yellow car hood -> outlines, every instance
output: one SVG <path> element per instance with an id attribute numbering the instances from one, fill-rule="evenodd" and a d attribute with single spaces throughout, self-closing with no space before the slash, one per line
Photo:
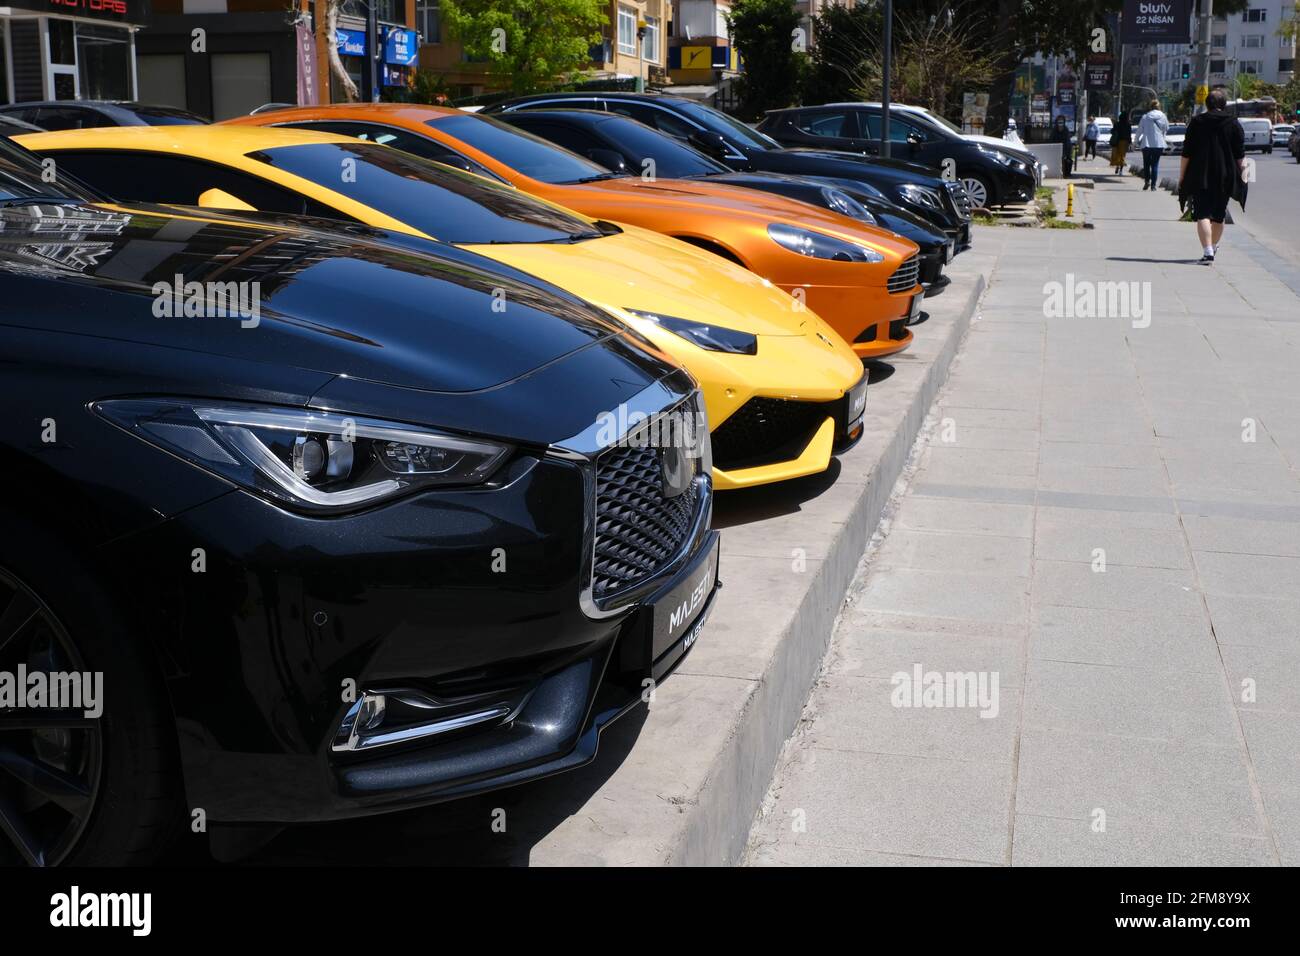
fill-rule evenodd
<path id="1" fill-rule="evenodd" d="M 622 234 L 575 243 L 469 245 L 462 247 L 528 272 L 604 307 L 616 311 L 631 309 L 662 314 L 765 336 L 789 336 L 807 334 L 810 321 L 820 329 L 825 323 L 785 292 L 755 274 L 716 255 L 696 249 L 683 242 L 635 227 L 621 224 Z M 836 335 L 826 326 L 825 334 Z"/>

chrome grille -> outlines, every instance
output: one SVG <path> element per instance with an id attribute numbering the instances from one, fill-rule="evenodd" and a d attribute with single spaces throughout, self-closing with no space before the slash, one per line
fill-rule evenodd
<path id="1" fill-rule="evenodd" d="M 597 460 L 594 556 L 592 576 L 592 597 L 601 599 L 641 583 L 668 565 L 681 551 L 694 524 L 700 496 L 695 480 L 682 495 L 665 497 L 663 470 L 659 448 L 618 446 L 605 451 Z M 700 460 L 694 459 L 694 467 L 697 474 Z"/>
<path id="2" fill-rule="evenodd" d="M 890 293 L 898 293 L 905 292 L 913 288 L 917 283 L 920 267 L 920 262 L 918 254 L 913 254 L 901 264 L 887 282 L 887 288 Z"/>
<path id="3" fill-rule="evenodd" d="M 962 220 L 968 220 L 972 218 L 973 207 L 967 191 L 960 182 L 944 182 L 954 208 Z"/>

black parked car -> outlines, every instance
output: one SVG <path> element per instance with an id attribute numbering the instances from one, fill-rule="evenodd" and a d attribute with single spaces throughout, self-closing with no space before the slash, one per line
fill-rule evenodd
<path id="1" fill-rule="evenodd" d="M 988 207 L 1032 200 L 1037 183 L 1036 162 L 1025 152 L 970 139 L 940 123 L 924 112 L 904 107 L 891 111 L 889 139 L 893 156 L 941 171 L 946 160 L 952 160 L 951 169 L 965 187 L 975 207 Z M 849 103 L 769 111 L 757 128 L 787 146 L 825 148 L 878 155 L 883 131 L 882 109 L 878 104 Z"/>
<path id="2" fill-rule="evenodd" d="M 233 824 L 314 821 L 399 809 L 545 776 L 592 760 L 602 728 L 639 703 L 643 680 L 663 678 L 692 646 L 713 599 L 717 559 L 706 432 L 673 425 L 646 442 L 611 423 L 693 416 L 704 407 L 692 379 L 643 348 L 644 340 L 575 297 L 451 246 L 438 253 L 382 244 L 360 227 L 334 233 L 309 231 L 291 217 L 248 220 L 193 210 L 98 205 L 76 186 L 44 184 L 26 151 L 0 139 L 0 397 L 4 502 L 0 514 L 0 681 L 19 673 L 102 673 L 104 711 L 0 696 L 0 863 L 141 863 L 160 851 L 166 833 L 200 807 L 217 836 Z M 243 311 L 188 311 L 225 288 Z"/>
<path id="3" fill-rule="evenodd" d="M 39 127 L 16 118 L 0 114 L 0 138 L 7 138 L 42 131 Z"/>
<path id="4" fill-rule="evenodd" d="M 876 188 L 895 203 L 941 229 L 956 245 L 958 252 L 970 246 L 971 203 L 958 182 L 945 182 L 929 168 L 906 162 L 833 151 L 786 148 L 768 136 L 711 107 L 685 98 L 653 93 L 577 92 L 540 94 L 512 99 L 484 108 L 483 113 L 498 114 L 521 110 L 565 108 L 595 109 L 624 114 L 686 143 L 737 171 L 757 171 L 803 176 L 827 177 L 863 182 Z"/>
<path id="5" fill-rule="evenodd" d="M 889 202 L 878 190 L 864 183 L 817 177 L 799 177 L 773 173 L 735 172 L 684 143 L 624 115 L 580 109 L 510 111 L 499 116 L 502 121 L 542 137 L 617 172 L 667 179 L 698 178 L 760 190 L 807 202 L 889 230 L 916 242 L 920 248 L 921 266 L 920 281 L 935 294 L 949 283 L 941 272 L 955 253 L 955 242 L 926 221 Z"/>
<path id="6" fill-rule="evenodd" d="M 53 101 L 32 101 L 0 106 L 0 114 L 19 119 L 46 131 L 88 128 L 149 125 L 149 126 L 207 124 L 207 120 L 197 115 L 175 107 L 143 104 L 125 101 L 57 100 Z"/>

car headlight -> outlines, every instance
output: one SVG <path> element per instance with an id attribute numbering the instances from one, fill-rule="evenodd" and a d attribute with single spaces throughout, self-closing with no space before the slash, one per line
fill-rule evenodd
<path id="1" fill-rule="evenodd" d="M 714 351 L 753 355 L 757 354 L 757 337 L 752 334 L 728 328 L 635 309 L 627 308 L 627 312 L 657 324 L 703 349 Z"/>
<path id="2" fill-rule="evenodd" d="M 769 236 L 782 247 L 808 257 L 831 260 L 876 263 L 884 261 L 883 255 L 867 247 L 809 230 L 773 223 L 766 228 Z"/>
<path id="3" fill-rule="evenodd" d="M 867 223 L 874 226 L 878 224 L 874 216 L 859 202 L 843 191 L 829 187 L 823 187 L 821 193 L 826 207 L 841 214 Z"/>
<path id="4" fill-rule="evenodd" d="M 136 436 L 243 487 L 296 508 L 320 512 L 356 509 L 423 487 L 478 484 L 486 480 L 511 451 L 509 445 L 456 436 L 409 425 L 303 409 L 168 399 L 102 401 L 92 406 L 94 410 Z"/>
<path id="5" fill-rule="evenodd" d="M 906 183 L 898 186 L 900 195 L 907 201 L 938 210 L 942 210 L 942 199 L 937 191 L 918 184 Z"/>
<path id="6" fill-rule="evenodd" d="M 1002 166 L 1009 167 L 1016 165 L 1020 165 L 1017 160 L 1007 154 L 995 149 L 983 146 L 976 147 L 980 153 Z"/>

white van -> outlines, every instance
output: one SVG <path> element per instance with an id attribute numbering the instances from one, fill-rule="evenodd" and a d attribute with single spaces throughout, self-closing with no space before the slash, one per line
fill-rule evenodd
<path id="1" fill-rule="evenodd" d="M 1238 119 L 1245 132 L 1245 149 L 1248 151 L 1252 149 L 1258 149 L 1268 153 L 1273 152 L 1272 131 L 1272 122 L 1266 118 L 1256 117 L 1243 117 Z"/>

